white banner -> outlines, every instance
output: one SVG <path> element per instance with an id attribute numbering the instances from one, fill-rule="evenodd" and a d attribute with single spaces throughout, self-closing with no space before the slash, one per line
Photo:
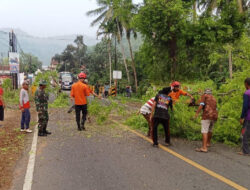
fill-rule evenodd
<path id="1" fill-rule="evenodd" d="M 19 73 L 19 54 L 14 52 L 9 52 L 9 58 L 10 72 L 13 73 Z"/>
<path id="2" fill-rule="evenodd" d="M 115 71 L 114 69 L 113 74 L 113 79 L 122 79 L 122 71 Z"/>

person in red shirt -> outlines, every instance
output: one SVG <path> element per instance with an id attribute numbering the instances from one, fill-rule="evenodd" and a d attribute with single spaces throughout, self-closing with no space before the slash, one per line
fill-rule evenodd
<path id="1" fill-rule="evenodd" d="M 80 73 L 78 76 L 78 82 L 74 83 L 72 86 L 72 87 L 70 95 L 72 100 L 74 100 L 75 104 L 76 121 L 77 125 L 79 131 L 85 130 L 85 126 L 84 125 L 86 120 L 87 112 L 87 98 L 85 97 L 89 96 L 89 92 L 88 87 L 85 83 L 84 85 L 84 79 L 86 79 L 86 74 L 84 73 Z M 82 111 L 82 118 L 80 118 L 81 114 Z"/>
<path id="2" fill-rule="evenodd" d="M 0 121 L 4 121 L 4 111 L 5 105 L 3 97 L 4 92 L 2 87 L 2 83 L 0 80 Z M 0 128 L 2 126 L 0 123 Z"/>
<path id="3" fill-rule="evenodd" d="M 180 96 L 188 96 L 192 99 L 195 99 L 190 94 L 180 89 L 180 84 L 181 86 L 180 82 L 176 81 L 172 83 L 171 86 L 173 89 L 171 93 L 169 95 L 172 99 L 174 103 L 178 101 Z"/>

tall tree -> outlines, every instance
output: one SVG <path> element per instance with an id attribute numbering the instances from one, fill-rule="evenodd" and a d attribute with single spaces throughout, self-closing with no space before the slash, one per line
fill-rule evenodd
<path id="1" fill-rule="evenodd" d="M 88 16 L 93 16 L 98 15 L 96 19 L 91 23 L 92 26 L 97 25 L 100 27 L 104 26 L 107 22 L 116 22 L 117 20 L 114 15 L 114 4 L 113 0 L 97 0 L 97 5 L 98 3 L 99 8 L 92 10 L 88 12 L 87 13 Z M 126 71 L 128 83 L 130 83 L 130 79 L 129 74 L 127 63 L 124 49 L 122 44 L 120 40 L 119 43 L 121 47 L 123 56 L 123 60 Z M 118 38 L 121 39 L 121 32 L 119 26 L 118 26 L 119 24 L 117 22 L 117 31 L 114 30 L 113 33 L 114 34 L 118 36 Z"/>
<path id="2" fill-rule="evenodd" d="M 115 11 L 117 14 L 121 24 L 123 28 L 121 30 L 124 28 L 126 34 L 126 38 L 128 42 L 130 55 L 131 59 L 132 66 L 134 77 L 136 91 L 137 93 L 138 87 L 137 75 L 136 68 L 134 58 L 133 51 L 131 43 L 131 33 L 133 33 L 135 38 L 137 37 L 137 34 L 135 30 L 132 26 L 131 23 L 131 19 L 133 18 L 136 9 L 132 2 L 132 0 L 118 0 L 117 3 L 117 5 Z"/>
<path id="3" fill-rule="evenodd" d="M 101 25 L 99 28 L 98 33 L 97 31 L 97 36 L 101 36 L 103 35 L 105 40 L 107 41 L 108 45 L 108 49 L 109 65 L 109 71 L 110 87 L 112 83 L 112 60 L 111 49 L 111 45 L 112 41 L 111 41 L 113 30 L 114 32 L 114 22 L 108 22 L 104 25 Z"/>
<path id="4" fill-rule="evenodd" d="M 125 67 L 128 81 L 129 85 L 130 83 L 130 77 L 127 63 L 126 58 L 125 51 L 124 47 L 122 43 L 123 29 L 121 24 L 118 19 L 117 17 L 115 20 L 116 22 L 117 32 L 115 33 L 117 37 L 118 41 L 119 45 L 120 43 L 121 51 L 123 56 L 123 60 Z"/>
<path id="5" fill-rule="evenodd" d="M 31 54 L 26 53 L 22 52 L 21 51 L 20 58 L 20 72 L 23 72 L 27 74 L 28 73 L 34 73 L 38 70 L 36 69 L 41 69 L 42 67 L 42 62 L 36 57 Z"/>

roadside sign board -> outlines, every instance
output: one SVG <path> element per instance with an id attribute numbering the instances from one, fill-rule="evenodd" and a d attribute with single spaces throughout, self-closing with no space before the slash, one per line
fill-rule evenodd
<path id="1" fill-rule="evenodd" d="M 113 74 L 113 79 L 122 79 L 122 71 L 115 71 L 114 69 Z"/>
<path id="2" fill-rule="evenodd" d="M 19 64 L 11 64 L 10 67 L 10 73 L 19 73 Z"/>
<path id="3" fill-rule="evenodd" d="M 10 69 L 10 73 L 19 73 L 19 54 L 14 52 L 9 52 L 9 61 Z"/>

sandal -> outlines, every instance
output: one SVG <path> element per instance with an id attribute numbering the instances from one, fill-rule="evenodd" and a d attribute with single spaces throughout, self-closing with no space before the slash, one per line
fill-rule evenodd
<path id="1" fill-rule="evenodd" d="M 204 150 L 201 148 L 196 148 L 195 151 L 198 152 L 207 153 L 209 151 Z"/>

